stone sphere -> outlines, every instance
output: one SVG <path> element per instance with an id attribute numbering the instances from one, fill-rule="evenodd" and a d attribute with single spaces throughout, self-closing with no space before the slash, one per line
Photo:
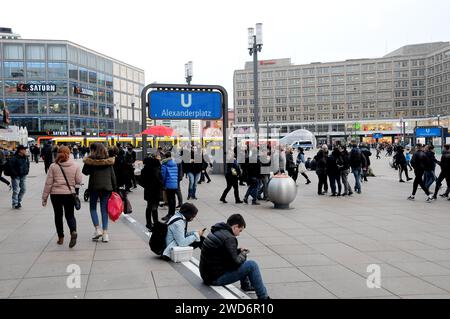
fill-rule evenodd
<path id="1" fill-rule="evenodd" d="M 290 203 L 295 200 L 297 193 L 297 189 L 296 184 L 292 178 L 287 175 L 282 174 L 273 176 L 268 185 L 268 196 L 270 201 L 274 203 L 275 208 L 284 209 L 289 208 Z"/>

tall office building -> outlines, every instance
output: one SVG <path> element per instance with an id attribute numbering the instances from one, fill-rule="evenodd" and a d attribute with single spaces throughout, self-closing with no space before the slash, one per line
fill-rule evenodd
<path id="1" fill-rule="evenodd" d="M 370 138 L 371 134 L 381 131 L 387 139 L 394 139 L 401 131 L 400 127 L 405 123 L 407 134 L 411 134 L 416 125 L 436 125 L 437 119 L 440 125 L 449 126 L 450 102 L 450 42 L 438 42 L 405 46 L 381 58 L 348 60 L 342 62 L 316 63 L 305 65 L 293 65 L 289 59 L 282 59 L 259 61 L 258 72 L 259 87 L 260 127 L 278 127 L 283 134 L 299 129 L 307 129 L 323 140 L 342 139 L 352 134 Z M 235 126 L 242 129 L 254 126 L 253 109 L 253 62 L 247 62 L 244 70 L 235 70 L 234 75 L 234 88 Z"/>
<path id="2" fill-rule="evenodd" d="M 30 136 L 45 135 L 85 135 L 92 136 L 116 133 L 133 134 L 140 132 L 141 114 L 140 93 L 145 84 L 144 71 L 141 69 L 68 41 L 60 40 L 39 40 L 23 39 L 7 28 L 0 28 L 0 110 L 7 108 L 10 113 L 11 125 L 26 126 Z"/>

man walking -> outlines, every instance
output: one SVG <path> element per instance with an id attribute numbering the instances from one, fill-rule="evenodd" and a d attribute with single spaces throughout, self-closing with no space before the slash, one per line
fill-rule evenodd
<path id="1" fill-rule="evenodd" d="M 43 159 L 44 161 L 45 171 L 46 175 L 50 166 L 53 162 L 53 156 L 51 143 L 52 142 L 48 141 L 41 151 L 41 156 Z"/>
<path id="2" fill-rule="evenodd" d="M 352 141 L 352 149 L 350 153 L 350 166 L 355 179 L 355 192 L 359 193 L 360 195 L 362 191 L 361 188 L 361 176 L 363 164 L 363 156 L 364 156 L 361 151 L 357 146 L 357 145 L 356 141 Z"/>
<path id="3" fill-rule="evenodd" d="M 12 198 L 12 207 L 15 209 L 19 209 L 22 207 L 21 203 L 24 195 L 26 191 L 26 177 L 29 172 L 30 163 L 28 158 L 26 155 L 26 146 L 20 145 L 17 149 L 16 154 L 9 161 L 7 165 L 9 165 L 10 172 L 13 191 Z"/>
<path id="4" fill-rule="evenodd" d="M 423 178 L 424 173 L 427 166 L 428 159 L 426 155 L 423 150 L 423 144 L 417 144 L 417 150 L 414 154 L 411 163 L 414 169 L 415 177 L 413 187 L 412 195 L 408 197 L 408 200 L 415 200 L 415 195 L 417 191 L 419 184 L 428 197 L 427 202 L 432 201 L 433 196 L 426 187 Z"/>
<path id="5" fill-rule="evenodd" d="M 441 168 L 441 172 L 436 182 L 435 193 L 434 191 L 433 199 L 435 200 L 437 199 L 437 195 L 444 179 L 446 180 L 447 186 L 448 187 L 450 187 L 450 144 L 448 144 L 444 146 L 443 151 L 441 158 L 440 164 Z"/>

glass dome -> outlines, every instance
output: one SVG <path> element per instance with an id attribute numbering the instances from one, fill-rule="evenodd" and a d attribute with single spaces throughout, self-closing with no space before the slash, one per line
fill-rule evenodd
<path id="1" fill-rule="evenodd" d="M 316 148 L 316 139 L 313 133 L 309 131 L 304 129 L 300 129 L 290 133 L 281 139 L 280 138 L 280 143 L 283 144 L 287 145 L 291 145 L 296 142 L 301 141 L 309 141 L 313 144 L 313 148 Z"/>

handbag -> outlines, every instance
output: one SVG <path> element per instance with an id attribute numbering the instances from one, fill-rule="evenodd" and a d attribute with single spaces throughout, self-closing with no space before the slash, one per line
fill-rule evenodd
<path id="1" fill-rule="evenodd" d="M 108 200 L 108 215 L 110 219 L 114 222 L 118 219 L 124 210 L 123 200 L 122 199 L 118 193 L 114 192 L 112 192 L 110 197 Z"/>
<path id="2" fill-rule="evenodd" d="M 81 202 L 77 194 L 72 192 L 71 188 L 68 182 L 68 180 L 62 167 L 60 164 L 57 164 L 60 168 L 65 180 L 68 187 L 70 191 L 73 198 L 74 204 L 74 206 L 76 210 L 80 210 L 81 208 Z"/>
<path id="3" fill-rule="evenodd" d="M 305 164 L 303 162 L 299 164 L 298 168 L 298 172 L 301 174 L 306 173 L 307 171 Z"/>

